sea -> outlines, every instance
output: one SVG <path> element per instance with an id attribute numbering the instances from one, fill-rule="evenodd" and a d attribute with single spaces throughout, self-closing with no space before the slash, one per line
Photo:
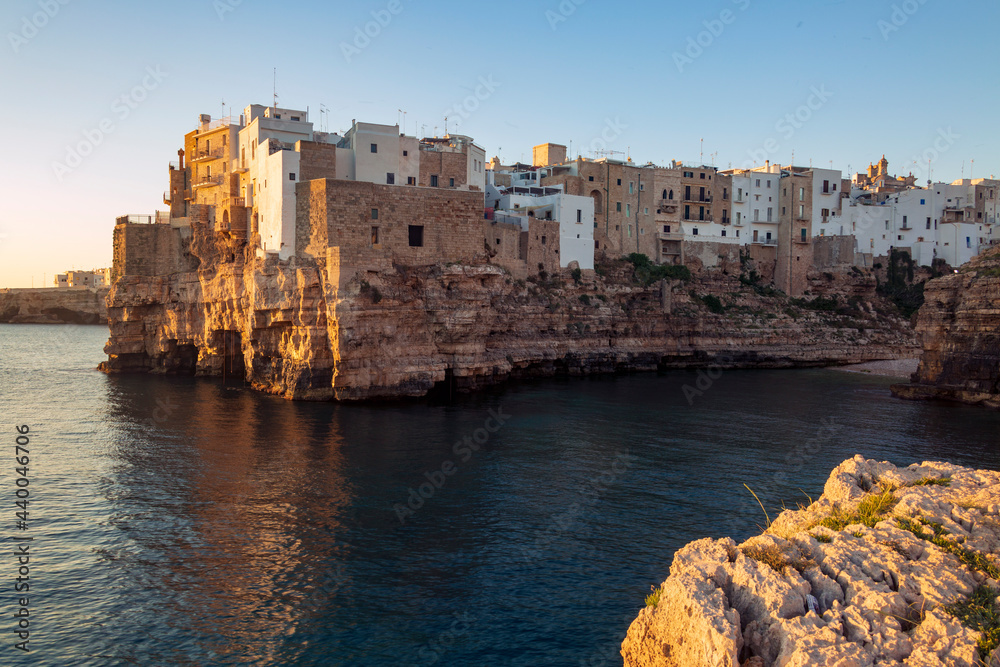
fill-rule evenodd
<path id="1" fill-rule="evenodd" d="M 855 454 L 903 465 L 930 460 L 1000 470 L 1000 412 L 944 403 L 910 403 L 890 396 L 891 378 L 829 370 L 688 371 L 512 382 L 480 393 L 395 402 L 348 404 L 291 402 L 214 378 L 103 374 L 97 370 L 109 332 L 102 326 L 0 325 L 0 619 L 0 665 L 510 665 L 621 665 L 620 645 L 651 588 L 667 578 L 675 550 L 692 540 L 730 536 L 739 541 L 759 532 L 779 512 L 817 499 L 832 468 Z"/>

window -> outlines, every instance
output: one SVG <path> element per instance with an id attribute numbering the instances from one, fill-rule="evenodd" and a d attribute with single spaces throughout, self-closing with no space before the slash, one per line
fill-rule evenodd
<path id="1" fill-rule="evenodd" d="M 686 220 L 690 220 L 690 205 L 685 205 L 684 212 L 684 219 Z"/>
<path id="2" fill-rule="evenodd" d="M 799 218 L 803 218 L 805 217 L 804 212 L 804 207 L 805 206 L 801 205 L 799 207 Z"/>
<path id="3" fill-rule="evenodd" d="M 767 222 L 772 222 L 773 214 L 773 209 L 772 207 L 768 207 L 767 212 Z"/>
<path id="4" fill-rule="evenodd" d="M 376 208 L 372 208 L 371 211 L 371 219 L 374 220 L 378 220 L 379 218 L 379 210 Z"/>
<path id="5" fill-rule="evenodd" d="M 766 240 L 771 242 L 772 234 L 771 232 L 767 232 L 766 235 Z"/>
<path id="6" fill-rule="evenodd" d="M 626 212 L 625 217 L 630 219 L 631 215 L 631 207 L 630 203 L 626 205 Z"/>
<path id="7" fill-rule="evenodd" d="M 455 179 L 453 178 L 449 178 L 449 187 L 455 187 Z"/>
<path id="8" fill-rule="evenodd" d="M 438 175 L 431 174 L 430 179 L 430 186 L 433 187 L 438 187 Z"/>
<path id="9" fill-rule="evenodd" d="M 648 215 L 649 213 L 649 209 L 650 208 L 646 207 L 644 209 L 644 215 Z"/>
<path id="10" fill-rule="evenodd" d="M 804 227 L 800 230 L 801 232 L 801 241 L 804 242 L 807 240 L 807 231 Z"/>
<path id="11" fill-rule="evenodd" d="M 406 157 L 408 156 L 408 152 L 407 150 L 403 150 L 403 156 Z"/>
<path id="12" fill-rule="evenodd" d="M 825 208 L 821 209 L 821 215 L 823 219 L 824 223 L 826 220 L 830 215 L 830 210 Z"/>
<path id="13" fill-rule="evenodd" d="M 577 209 L 577 223 L 582 223 L 582 210 Z"/>
<path id="14" fill-rule="evenodd" d="M 257 140 L 255 139 L 254 139 L 251 145 L 252 151 L 251 150 L 252 155 L 252 159 L 255 159 L 255 149 L 257 144 Z"/>
<path id="15" fill-rule="evenodd" d="M 967 248 L 971 248 L 971 238 L 969 237 L 966 238 Z"/>
<path id="16" fill-rule="evenodd" d="M 761 185 L 761 179 L 756 179 L 756 187 L 760 187 Z"/>
<path id="17" fill-rule="evenodd" d="M 740 230 L 736 230 L 736 237 L 739 238 L 740 236 Z"/>
<path id="18" fill-rule="evenodd" d="M 921 199 L 920 202 L 921 205 L 925 205 L 925 201 L 926 201 L 925 199 Z"/>
<path id="19" fill-rule="evenodd" d="M 700 179 L 704 180 L 706 178 L 706 174 L 703 172 L 704 173 L 700 173 Z"/>
<path id="20" fill-rule="evenodd" d="M 632 233 L 632 226 L 630 223 L 627 227 L 628 237 L 631 238 L 632 238 L 633 234 Z"/>
<path id="21" fill-rule="evenodd" d="M 387 173 L 386 182 L 388 184 L 393 185 L 395 181 L 395 177 L 394 173 Z"/>
<path id="22" fill-rule="evenodd" d="M 760 213 L 759 209 L 754 209 L 754 222 L 759 222 L 760 220 Z"/>
<path id="23" fill-rule="evenodd" d="M 672 200 L 674 199 L 674 195 L 673 190 L 670 190 L 668 199 Z"/>
<path id="24" fill-rule="evenodd" d="M 931 227 L 932 222 L 930 217 L 927 217 L 926 220 L 926 229 L 930 231 Z"/>
<path id="25" fill-rule="evenodd" d="M 723 188 L 723 200 L 727 200 L 728 198 L 728 190 L 727 188 Z"/>
<path id="26" fill-rule="evenodd" d="M 721 236 L 724 237 L 728 236 L 727 235 L 727 230 L 725 229 L 724 228 L 721 232 Z"/>
<path id="27" fill-rule="evenodd" d="M 902 225 L 904 229 L 907 228 L 908 224 L 908 216 L 904 215 L 903 218 L 903 225 Z"/>
<path id="28" fill-rule="evenodd" d="M 767 180 L 766 183 L 766 187 L 769 188 L 771 187 L 771 180 Z"/>
<path id="29" fill-rule="evenodd" d="M 593 176 L 589 176 L 588 179 L 591 182 L 595 181 Z"/>
<path id="30" fill-rule="evenodd" d="M 903 240 L 903 236 L 902 235 L 898 235 L 897 238 L 898 241 L 902 241 Z"/>
<path id="31" fill-rule="evenodd" d="M 379 231 L 379 226 L 371 226 L 371 246 L 377 246 L 380 244 Z"/>
<path id="32" fill-rule="evenodd" d="M 420 225 L 409 225 L 408 229 L 409 245 L 411 247 L 423 247 L 424 244 L 423 239 L 424 226 Z"/>
<path id="33" fill-rule="evenodd" d="M 825 194 L 829 194 L 830 192 L 830 181 L 828 180 L 824 180 L 823 185 L 823 193 Z"/>
<path id="34" fill-rule="evenodd" d="M 289 175 L 289 180 L 291 181 L 295 181 L 296 179 L 296 175 L 294 172 L 290 172 Z"/>
<path id="35" fill-rule="evenodd" d="M 621 202 L 616 202 L 616 212 L 620 212 L 622 211 Z"/>
<path id="36" fill-rule="evenodd" d="M 542 245 L 546 245 L 547 239 L 548 238 L 544 235 L 542 235 L 541 240 Z"/>
<path id="37" fill-rule="evenodd" d="M 799 190 L 799 201 L 804 201 L 804 188 L 800 187 Z"/>
<path id="38" fill-rule="evenodd" d="M 370 153 L 374 154 L 378 153 L 378 148 L 376 143 L 372 143 L 370 149 Z"/>
<path id="39" fill-rule="evenodd" d="M 291 120 L 294 121 L 300 121 L 300 117 L 296 116 L 291 116 Z"/>
<path id="40" fill-rule="evenodd" d="M 639 187 L 640 191 L 644 191 L 644 184 L 640 182 L 640 186 Z"/>
<path id="41" fill-rule="evenodd" d="M 699 236 L 699 231 L 697 227 L 693 228 L 693 235 L 697 236 L 698 234 Z"/>
<path id="42" fill-rule="evenodd" d="M 742 224 L 741 212 L 737 211 L 736 214 L 736 224 L 738 225 Z"/>
<path id="43" fill-rule="evenodd" d="M 670 233 L 670 226 L 666 225 L 664 225 L 663 228 L 663 232 L 666 233 Z"/>
<path id="44" fill-rule="evenodd" d="M 629 194 L 633 194 L 634 192 L 634 182 L 629 182 Z"/>
<path id="45" fill-rule="evenodd" d="M 416 181 L 415 177 L 407 177 L 407 185 L 416 185 Z"/>

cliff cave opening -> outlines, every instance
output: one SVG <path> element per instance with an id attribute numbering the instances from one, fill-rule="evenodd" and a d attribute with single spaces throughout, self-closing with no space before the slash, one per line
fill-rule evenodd
<path id="1" fill-rule="evenodd" d="M 241 386 L 245 384 L 246 374 L 245 362 L 242 350 L 242 336 L 240 331 L 220 330 L 215 332 L 217 344 L 216 349 L 221 348 L 222 356 L 222 370 L 223 385 L 228 386 L 237 385 Z"/>

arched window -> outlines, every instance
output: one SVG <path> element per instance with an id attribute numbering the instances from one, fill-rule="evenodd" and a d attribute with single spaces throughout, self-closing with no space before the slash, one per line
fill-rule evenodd
<path id="1" fill-rule="evenodd" d="M 663 190 L 662 199 L 667 199 L 667 190 L 665 189 Z"/>
<path id="2" fill-rule="evenodd" d="M 594 200 L 595 206 L 595 213 L 600 214 L 602 210 L 602 206 L 601 199 L 602 199 L 601 194 L 599 190 L 594 190 L 591 192 L 591 196 Z"/>
<path id="3" fill-rule="evenodd" d="M 673 190 L 670 190 L 668 199 L 672 200 L 674 199 L 674 195 Z"/>

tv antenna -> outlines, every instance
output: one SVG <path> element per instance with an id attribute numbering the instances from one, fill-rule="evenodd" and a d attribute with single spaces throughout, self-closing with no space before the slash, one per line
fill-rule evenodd
<path id="1" fill-rule="evenodd" d="M 407 112 L 400 109 L 398 109 L 399 114 L 402 114 L 403 121 L 402 130 L 402 134 L 406 135 L 405 134 L 406 118 Z M 397 119 L 397 123 L 398 125 L 399 118 L 398 116 Z"/>

